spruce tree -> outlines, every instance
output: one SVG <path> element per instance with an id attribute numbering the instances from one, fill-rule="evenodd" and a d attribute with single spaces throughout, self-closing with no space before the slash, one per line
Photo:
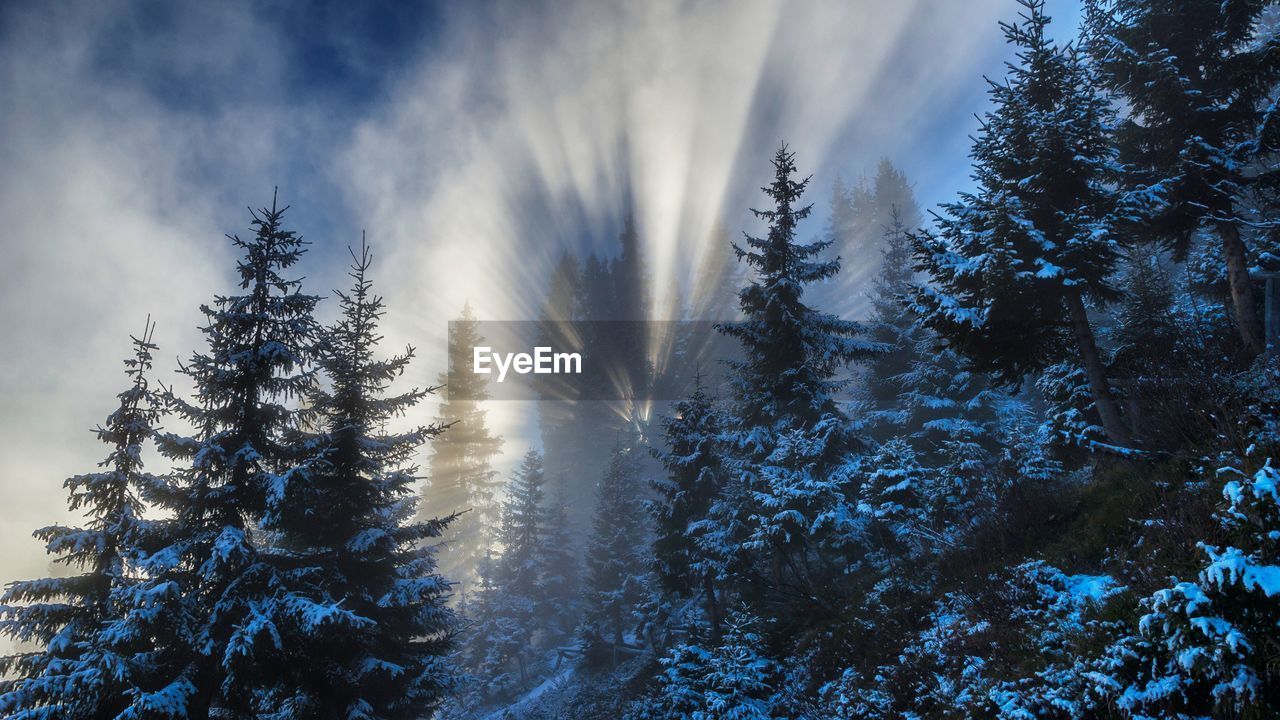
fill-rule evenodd
<path id="1" fill-rule="evenodd" d="M 714 532 L 727 551 L 752 568 L 749 576 L 766 580 L 771 593 L 754 593 L 756 600 L 778 599 L 783 594 L 816 599 L 815 590 L 832 559 L 831 554 L 848 540 L 850 480 L 844 472 L 848 456 L 862 446 L 833 396 L 847 382 L 837 375 L 848 362 L 868 358 L 884 349 L 882 345 L 859 338 L 862 325 L 810 308 L 802 296 L 807 285 L 835 276 L 840 262 L 816 259 L 831 242 L 797 243 L 797 223 L 809 215 L 811 207 L 798 205 L 809 179 L 795 180 L 795 157 L 784 144 L 773 157 L 775 179 L 763 190 L 774 204 L 771 209 L 752 211 L 769 225 L 765 237 L 747 236 L 745 247 L 735 245 L 735 253 L 754 270 L 754 277 L 739 295 L 744 322 L 722 325 L 721 331 L 741 343 L 744 359 L 730 364 L 736 403 L 733 422 L 725 430 L 732 458 L 730 487 L 716 512 L 720 530 L 732 529 L 737 538 Z"/>
<path id="2" fill-rule="evenodd" d="M 545 453 L 544 462 L 546 472 L 575 494 L 589 492 L 589 483 L 582 479 L 584 458 L 582 451 L 582 438 L 575 420 L 579 383 L 542 384 L 537 407 L 538 421 Z M 582 338 L 577 337 L 571 322 L 581 319 L 582 270 L 576 256 L 564 251 L 558 260 L 548 280 L 547 297 L 543 304 L 540 316 L 544 328 L 539 344 L 560 348 L 579 348 Z M 576 530 L 585 523 L 580 512 L 571 512 L 569 518 L 572 528 Z"/>
<path id="3" fill-rule="evenodd" d="M 673 405 L 672 414 L 664 419 L 665 450 L 655 452 L 667 472 L 666 476 L 651 482 L 659 497 L 648 504 L 654 520 L 653 565 L 660 588 L 667 593 L 690 596 L 701 591 L 704 597 L 708 619 L 715 635 L 719 634 L 720 616 L 714 576 L 711 572 L 695 570 L 702 562 L 697 528 L 707 517 L 720 488 L 723 471 L 719 449 L 720 419 L 697 376 L 692 394 Z"/>
<path id="4" fill-rule="evenodd" d="M 529 604 L 525 618 L 537 614 L 542 608 L 536 607 L 542 593 L 545 574 L 542 554 L 545 547 L 546 513 L 544 506 L 545 480 L 542 455 L 531 448 L 524 456 L 509 485 L 503 508 L 498 540 L 503 549 L 495 579 L 507 593 L 526 599 Z"/>
<path id="5" fill-rule="evenodd" d="M 542 553 L 542 563 L 544 571 L 545 600 L 548 606 L 547 617 L 550 627 L 561 636 L 570 632 L 577 622 L 581 575 L 581 555 L 576 537 L 571 528 L 565 483 L 562 478 L 556 485 L 547 507 L 545 541 Z"/>
<path id="6" fill-rule="evenodd" d="M 109 629 L 123 616 L 128 589 L 136 583 L 136 565 L 147 529 L 141 517 L 141 494 L 157 480 L 144 471 L 142 445 L 153 438 L 164 402 L 150 385 L 154 326 L 148 323 L 141 335 L 132 338 L 134 355 L 124 362 L 131 385 L 118 395 L 119 405 L 95 431 L 99 440 L 111 448 L 99 471 L 66 479 L 70 510 L 85 513 L 89 522 L 83 527 L 49 526 L 34 533 L 59 564 L 83 571 L 75 575 L 9 583 L 0 602 L 0 633 L 16 641 L 35 645 L 34 649 L 5 657 L 0 666 L 6 678 L 0 685 L 0 714 L 13 720 L 111 718 L 123 711 L 139 668 Z"/>
<path id="7" fill-rule="evenodd" d="M 877 247 L 882 247 L 884 228 L 893 223 L 895 211 L 907 231 L 914 231 L 921 221 L 912 188 L 905 175 L 887 158 L 880 158 L 873 176 L 862 178 L 851 186 L 838 177 L 833 187 L 829 208 L 828 225 L 823 237 L 832 243 L 831 247 L 844 264 L 838 281 L 818 284 L 810 290 L 810 301 L 842 317 L 859 316 L 865 314 L 865 293 L 875 288 L 871 284 L 876 268 L 874 264 L 854 260 L 876 255 Z"/>
<path id="8" fill-rule="evenodd" d="M 437 425 L 394 431 L 387 427 L 432 392 L 418 388 L 393 396 L 388 391 L 414 357 L 413 349 L 385 359 L 378 357 L 378 325 L 384 313 L 383 299 L 373 293 L 368 273 L 373 257 L 364 245 L 351 266 L 352 289 L 338 294 L 342 317 L 324 331 L 316 360 L 330 387 L 311 386 L 307 397 L 322 429 L 304 443 L 313 452 L 303 468 L 283 475 L 268 497 L 265 529 L 276 538 L 269 557 L 279 577 L 272 598 L 258 607 L 260 622 L 269 624 L 279 662 L 259 652 L 252 658 L 258 665 L 258 711 L 279 718 L 355 717 L 390 720 L 428 717 L 457 685 L 448 661 L 454 630 L 453 613 L 446 605 L 450 585 L 436 573 L 433 542 L 454 517 L 415 522 L 417 472 L 412 458 L 420 447 L 443 432 Z"/>
<path id="9" fill-rule="evenodd" d="M 791 717 L 784 705 L 783 671 L 779 663 L 761 653 L 762 638 L 756 628 L 760 621 L 740 613 L 729 618 L 728 629 L 723 639 L 706 647 L 692 642 L 678 645 L 661 661 L 663 669 L 658 678 L 660 685 L 659 693 L 646 708 L 644 716 L 672 720 L 685 718 L 737 720 L 772 720 Z"/>
<path id="10" fill-rule="evenodd" d="M 894 439 L 880 446 L 867 464 L 868 473 L 860 491 L 861 509 L 879 520 L 887 521 L 895 526 L 895 533 L 906 537 L 927 523 L 927 513 L 924 508 L 927 492 L 926 470 L 918 461 L 915 453 L 911 446 L 900 439 Z"/>
<path id="11" fill-rule="evenodd" d="M 909 370 L 921 339 L 925 332 L 907 306 L 907 299 L 914 276 L 910 239 L 899 208 L 893 207 L 890 213 L 890 222 L 883 230 L 880 271 L 874 281 L 871 302 L 870 336 L 887 347 L 887 351 L 869 363 L 866 386 L 874 417 L 880 430 L 902 424 L 902 408 L 898 406 L 901 376 Z"/>
<path id="12" fill-rule="evenodd" d="M 499 454 L 503 440 L 490 432 L 482 403 L 489 398 L 488 382 L 483 375 L 467 371 L 471 365 L 473 348 L 485 344 L 469 302 L 458 319 L 449 325 L 449 365 L 452 374 L 441 375 L 440 384 L 445 386 L 445 396 L 434 422 L 448 431 L 431 440 L 428 491 L 434 503 L 431 511 L 446 514 L 461 513 L 450 527 L 451 542 L 444 547 L 439 560 L 442 572 L 465 589 L 473 584 L 479 563 L 492 543 L 500 512 L 496 496 L 498 472 L 492 468 L 492 459 Z M 427 513 L 429 508 L 424 504 L 419 511 Z"/>
<path id="13" fill-rule="evenodd" d="M 868 231 L 879 232 L 884 227 L 900 222 L 906 231 L 912 232 L 921 224 L 921 216 L 912 186 L 904 172 L 896 166 L 886 157 L 880 160 L 871 185 L 872 191 L 872 211 Z"/>
<path id="14" fill-rule="evenodd" d="M 149 668 L 121 718 L 251 717 L 256 711 L 260 664 L 278 648 L 278 632 L 266 614 L 281 580 L 265 553 L 270 537 L 258 527 L 267 507 L 267 498 L 306 458 L 296 441 L 300 412 L 288 405 L 308 392 L 316 380 L 308 358 L 318 333 L 312 314 L 318 298 L 301 292 L 299 280 L 285 276 L 305 252 L 305 241 L 281 225 L 285 207 L 273 206 L 251 213 L 255 235 L 249 240 L 228 236 L 243 254 L 238 264 L 240 295 L 217 295 L 211 305 L 203 306 L 208 351 L 195 354 L 181 370 L 196 387 L 193 402 L 170 396 L 169 401 L 196 432 L 192 437 L 164 433 L 157 438 L 161 450 L 179 466 L 170 481 L 149 491 L 148 501 L 171 514 L 157 548 L 140 563 L 147 578 L 129 593 L 129 611 L 113 630 L 123 641 L 144 645 L 132 660 Z"/>
<path id="15" fill-rule="evenodd" d="M 502 553 L 492 560 L 491 582 L 483 594 L 478 623 L 474 631 L 484 652 L 478 669 L 489 675 L 490 692 L 508 684 L 501 677 L 514 661 L 520 684 L 527 680 L 530 662 L 535 658 L 534 636 L 539 625 L 553 609 L 546 603 L 545 584 L 548 574 L 545 564 L 546 523 L 543 505 L 545 480 L 542 456 L 531 448 L 524 456 L 509 483 L 497 537 Z"/>
<path id="16" fill-rule="evenodd" d="M 511 673 L 512 657 L 526 649 L 527 637 L 516 613 L 512 612 L 503 588 L 494 582 L 498 560 L 490 551 L 480 562 L 477 582 L 467 596 L 463 626 L 457 660 L 466 671 L 468 683 L 459 703 L 468 709 L 494 700 L 507 697 L 518 688 L 516 676 Z"/>
<path id="17" fill-rule="evenodd" d="M 924 332 L 916 339 L 908 369 L 894 379 L 899 391 L 893 416 L 898 431 L 912 442 L 921 455 L 935 459 L 948 452 L 948 445 L 957 443 L 975 446 L 989 452 L 996 450 L 1004 420 L 1020 406 L 1012 397 L 992 386 L 988 377 L 972 370 L 961 356 L 941 343 L 932 332 Z"/>
<path id="18" fill-rule="evenodd" d="M 1280 81 L 1280 36 L 1260 22 L 1275 5 L 1267 0 L 1091 0 L 1087 5 L 1089 47 L 1105 84 L 1119 95 L 1130 112 L 1116 134 L 1129 170 L 1124 179 L 1144 201 L 1130 230 L 1168 244 L 1183 258 L 1197 229 L 1209 229 L 1218 235 L 1237 333 L 1248 352 L 1261 353 L 1263 346 L 1248 269 L 1248 251 L 1240 229 L 1250 226 L 1249 189 L 1274 185 L 1278 131 L 1273 119 L 1276 83 Z"/>
<path id="19" fill-rule="evenodd" d="M 883 442 L 895 438 L 906 438 L 920 456 L 938 460 L 949 442 L 978 442 L 988 449 L 994 449 L 994 434 L 1002 405 L 1009 399 L 994 390 L 984 376 L 967 368 L 963 359 L 950 348 L 910 310 L 910 292 L 915 279 L 911 239 L 901 213 L 896 206 L 890 209 L 891 223 L 884 228 L 881 268 L 872 297 L 871 336 L 890 349 L 869 363 L 866 384 L 871 410 L 869 416 L 874 437 Z M 900 177 L 891 168 L 889 177 Z"/>
<path id="20" fill-rule="evenodd" d="M 591 535 L 586 550 L 586 601 L 584 630 L 588 656 L 598 662 L 607 654 L 612 665 L 617 664 L 628 617 L 643 597 L 643 578 L 647 565 L 645 555 L 646 539 L 644 515 L 636 510 L 642 501 L 638 458 L 634 449 L 623 443 L 614 449 L 598 487 L 597 502 Z"/>
<path id="21" fill-rule="evenodd" d="M 1084 368 L 1098 416 L 1111 444 L 1130 446 L 1130 433 L 1120 412 L 1086 308 L 1086 300 L 1109 301 L 1116 296 L 1111 280 L 1119 255 L 1112 225 L 1122 203 L 1112 187 L 1118 171 L 1114 151 L 1109 143 L 1107 102 L 1093 91 L 1088 69 L 1076 48 L 1056 46 L 1044 35 L 1048 19 L 1039 0 L 1020 0 L 1027 10 L 1018 24 L 1001 23 L 1007 40 L 1019 53 L 1004 82 L 991 82 L 990 92 L 995 108 L 984 116 L 984 126 L 971 151 L 977 190 L 944 207 L 939 236 L 926 232 L 917 236 L 917 258 L 935 283 L 916 292 L 916 306 L 927 324 L 968 357 L 975 368 L 1012 383 L 1067 356 Z M 1068 355 L 1068 337 L 1074 346 L 1074 355 Z"/>

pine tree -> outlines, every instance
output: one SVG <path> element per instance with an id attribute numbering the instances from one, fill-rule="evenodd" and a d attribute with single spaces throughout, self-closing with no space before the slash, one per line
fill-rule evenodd
<path id="1" fill-rule="evenodd" d="M 662 658 L 661 693 L 645 715 L 664 719 L 695 718 L 702 720 L 771 720 L 789 717 L 781 702 L 783 673 L 777 662 L 760 653 L 762 639 L 755 627 L 758 620 L 736 613 L 728 622 L 728 629 L 722 641 L 709 647 L 693 643 L 679 645 L 666 657 Z"/>
<path id="2" fill-rule="evenodd" d="M 165 433 L 157 438 L 161 450 L 179 465 L 170 482 L 149 491 L 148 502 L 172 513 L 158 548 L 141 563 L 146 579 L 130 592 L 128 614 L 112 631 L 125 642 L 144 644 L 132 660 L 149 667 L 122 718 L 250 717 L 259 696 L 249 690 L 259 685 L 257 655 L 272 656 L 278 636 L 264 612 L 274 598 L 279 577 L 275 566 L 264 554 L 268 537 L 256 527 L 266 511 L 267 498 L 305 459 L 295 440 L 300 417 L 287 403 L 302 397 L 316 382 L 308 358 L 318 333 L 311 315 L 318 298 L 300 292 L 300 281 L 283 275 L 304 255 L 305 241 L 280 225 L 286 208 L 274 206 L 252 213 L 255 236 L 248 240 L 228 236 L 243 255 L 237 266 L 243 295 L 216 296 L 212 305 L 201 307 L 209 322 L 201 329 L 209 343 L 207 352 L 195 354 L 181 370 L 197 388 L 194 402 L 169 397 L 178 414 L 196 430 L 194 438 Z"/>
<path id="3" fill-rule="evenodd" d="M 723 471 L 717 442 L 720 434 L 720 420 L 701 384 L 701 377 L 695 377 L 694 392 L 674 405 L 671 416 L 664 419 L 665 451 L 655 452 L 668 474 L 651 482 L 659 497 L 648 504 L 654 521 L 653 563 L 659 586 L 664 592 L 688 596 L 698 592 L 703 593 L 708 617 L 715 636 L 719 635 L 719 608 L 713 573 L 695 571 L 702 560 L 696 529 L 707 517 L 721 485 Z"/>
<path id="4" fill-rule="evenodd" d="M 589 484 L 582 477 L 585 459 L 581 447 L 583 438 L 575 421 L 580 385 L 575 383 L 541 385 L 537 408 L 538 423 L 545 452 L 544 463 L 546 472 L 574 494 L 589 492 Z M 548 280 L 547 298 L 544 302 L 540 316 L 543 326 L 540 344 L 558 348 L 579 348 L 584 338 L 579 337 L 572 322 L 582 318 L 582 269 L 575 255 L 566 252 L 561 255 Z M 575 508 L 568 514 L 571 527 L 576 530 L 585 524 L 582 509 Z"/>
<path id="5" fill-rule="evenodd" d="M 830 565 L 830 552 L 848 539 L 845 523 L 851 519 L 849 478 L 845 474 L 847 456 L 862 446 L 832 395 L 846 383 L 836 375 L 847 362 L 868 358 L 885 348 L 859 338 L 862 326 L 810 308 L 802 299 L 806 285 L 835 276 L 840 262 L 815 259 L 830 243 L 825 240 L 802 245 L 795 240 L 797 223 L 807 217 L 812 207 L 797 205 L 809 179 L 795 180 L 795 156 L 783 145 L 774 156 L 775 180 L 763 190 L 774 203 L 773 209 L 752 211 L 770 227 L 765 237 L 746 237 L 746 247 L 735 246 L 736 255 L 754 270 L 754 279 L 739 293 L 744 322 L 721 326 L 721 331 L 740 342 L 745 359 L 731 363 L 736 404 L 734 421 L 725 431 L 732 457 L 730 486 L 715 512 L 719 529 L 710 533 L 726 545 L 725 551 L 754 567 L 751 576 L 768 579 L 775 600 L 780 592 L 815 599 L 816 572 Z M 731 528 L 737 537 L 723 536 Z"/>
<path id="6" fill-rule="evenodd" d="M 1257 355 L 1264 349 L 1248 272 L 1248 252 L 1240 230 L 1250 222 L 1246 191 L 1261 184 L 1274 184 L 1278 129 L 1273 121 L 1276 83 L 1280 80 L 1279 38 L 1274 27 L 1257 36 L 1262 17 L 1274 4 L 1266 0 L 1091 0 L 1087 5 L 1089 47 L 1106 85 L 1121 96 L 1130 116 L 1118 127 L 1117 137 L 1129 169 L 1125 177 L 1144 203 L 1131 229 L 1172 246 L 1182 258 L 1197 230 L 1204 227 L 1218 234 L 1237 331 L 1246 350 Z"/>
<path id="7" fill-rule="evenodd" d="M 859 510 L 868 515 L 888 531 L 877 545 L 895 550 L 917 551 L 927 545 L 933 530 L 931 507 L 931 473 L 920 464 L 912 447 L 902 439 L 893 439 L 883 444 L 866 465 L 866 475 L 859 493 L 860 499 Z"/>
<path id="8" fill-rule="evenodd" d="M 949 443 L 979 443 L 992 450 L 1001 405 L 1010 401 L 992 388 L 984 376 L 967 369 L 965 362 L 914 314 L 909 306 L 911 287 L 915 280 L 911 241 L 901 212 L 895 207 L 890 210 L 891 223 L 884 230 L 881 268 L 872 298 L 871 336 L 890 349 L 869 363 L 865 381 L 871 406 L 870 418 L 873 435 L 883 442 L 895 438 L 906 438 L 923 460 L 938 461 Z M 890 167 L 890 177 L 901 177 Z M 904 179 L 897 182 L 906 188 Z"/>
<path id="9" fill-rule="evenodd" d="M 1172 450 L 1181 439 L 1176 432 L 1170 432 L 1190 409 L 1175 387 L 1175 379 L 1203 372 L 1203 368 L 1193 367 L 1197 359 L 1206 356 L 1193 323 L 1194 313 L 1179 313 L 1175 307 L 1179 294 L 1157 248 L 1150 246 L 1137 246 L 1128 253 L 1120 280 L 1123 296 L 1114 315 L 1114 325 L 1110 330 L 1114 372 L 1126 380 L 1125 392 L 1131 422 L 1144 445 Z"/>
<path id="10" fill-rule="evenodd" d="M 612 282 L 612 293 L 615 297 L 613 319 L 624 320 L 648 320 L 652 302 L 649 291 L 649 271 L 641 248 L 639 233 L 633 216 L 629 215 L 625 219 L 623 229 L 619 237 L 620 253 L 616 260 L 610 264 L 609 272 Z M 645 357 L 642 352 L 639 357 Z"/>
<path id="11" fill-rule="evenodd" d="M 883 245 L 884 228 L 894 223 L 896 212 L 906 231 L 913 231 L 920 223 L 919 211 L 912 188 L 905 175 L 887 158 L 881 158 L 872 177 L 864 177 L 850 187 L 839 177 L 833 186 L 829 209 L 828 226 L 822 238 L 831 242 L 836 255 L 842 260 L 842 271 L 838 281 L 819 284 L 810 290 L 810 300 L 843 318 L 865 314 L 865 296 L 871 285 L 876 265 L 858 260 L 875 254 Z"/>
<path id="12" fill-rule="evenodd" d="M 513 612 L 503 588 L 495 583 L 498 560 L 491 552 L 480 561 L 477 582 L 468 597 L 464 631 L 458 654 L 459 664 L 466 668 L 470 681 L 461 703 L 467 707 L 474 707 L 492 700 L 507 697 L 516 689 L 518 678 L 511 673 L 511 659 L 525 648 L 527 637 L 519 623 L 518 613 Z"/>
<path id="13" fill-rule="evenodd" d="M 428 492 L 433 500 L 433 511 L 447 515 L 460 513 L 450 528 L 451 542 L 445 546 L 439 559 L 442 573 L 466 589 L 474 580 L 478 565 L 493 541 L 493 530 L 498 524 L 499 510 L 496 494 L 498 472 L 491 467 L 492 459 L 500 453 L 502 440 L 489 431 L 482 403 L 490 397 L 487 382 L 482 375 L 465 370 L 470 367 L 473 348 L 486 343 L 479 330 L 479 324 L 467 302 L 458 320 L 449 324 L 449 373 L 440 377 L 446 396 L 435 419 L 437 425 L 449 429 L 431 441 Z M 429 509 L 424 505 L 419 510 L 425 513 Z"/>
<path id="14" fill-rule="evenodd" d="M 1027 10 L 1019 24 L 1002 23 L 1007 41 L 1019 50 L 1006 82 L 992 82 L 990 93 L 996 107 L 984 117 L 984 127 L 971 150 L 978 189 L 944 208 L 939 237 L 927 232 L 917 236 L 917 258 L 935 283 L 916 292 L 917 311 L 947 342 L 958 347 L 976 368 L 1012 383 L 1067 356 L 1066 329 L 1075 343 L 1074 360 L 1084 367 L 1097 414 L 1111 444 L 1129 446 L 1130 434 L 1116 402 L 1086 309 L 1085 299 L 1107 301 L 1116 297 L 1110 282 L 1119 255 L 1111 228 L 1121 201 L 1111 189 L 1118 168 L 1108 137 L 1109 111 L 1105 100 L 1093 92 L 1089 72 L 1076 48 L 1055 46 L 1044 34 L 1048 20 L 1040 0 L 1021 0 Z"/>
<path id="15" fill-rule="evenodd" d="M 870 336 L 887 347 L 887 351 L 868 363 L 867 387 L 869 399 L 880 426 L 890 426 L 902 424 L 901 414 L 904 409 L 897 406 L 902 375 L 910 370 L 921 339 L 925 332 L 907 306 L 907 297 L 915 276 L 912 264 L 911 245 L 901 211 L 895 206 L 890 213 L 890 222 L 883 230 L 880 272 L 873 282 Z"/>
<path id="16" fill-rule="evenodd" d="M 887 158 L 880 158 L 872 184 L 872 198 L 873 208 L 868 231 L 877 232 L 889 225 L 899 222 L 908 233 L 914 231 L 921 223 L 920 211 L 916 201 L 914 191 L 904 172 L 898 168 Z"/>
<path id="17" fill-rule="evenodd" d="M 562 458 L 554 468 L 557 473 L 564 473 L 572 486 L 574 495 L 586 496 L 591 493 L 599 474 L 608 463 L 609 446 L 591 439 L 611 432 L 625 432 L 634 419 L 629 398 L 644 398 L 651 375 L 646 344 L 639 321 L 647 316 L 642 281 L 644 274 L 634 226 L 628 224 L 620 238 L 625 246 L 621 257 L 614 262 L 591 254 L 583 265 L 578 287 L 578 320 L 587 321 L 577 326 L 582 347 L 589 348 L 592 359 L 572 383 L 575 395 L 562 424 L 553 431 L 555 444 L 561 446 Z M 589 503 L 577 503 L 569 509 L 575 531 L 586 533 L 592 520 Z"/>
<path id="18" fill-rule="evenodd" d="M 36 649 L 4 657 L 0 667 L 6 678 L 0 685 L 0 715 L 17 720 L 48 718 L 71 720 L 115 717 L 123 710 L 137 670 L 126 648 L 108 630 L 123 614 L 122 596 L 136 583 L 134 571 L 146 532 L 139 495 L 157 481 L 143 470 L 142 446 L 154 436 L 164 402 L 148 383 L 152 364 L 154 326 L 148 323 L 142 334 L 132 338 L 134 354 L 124 362 L 131 386 L 118 395 L 119 405 L 95 431 L 99 440 L 111 448 L 99 471 L 66 479 L 70 510 L 83 512 L 89 520 L 85 527 L 48 526 L 35 533 L 58 563 L 84 571 L 75 575 L 9 583 L 0 602 L 0 633 L 19 642 L 36 644 Z"/>
<path id="19" fill-rule="evenodd" d="M 642 578 L 647 568 L 644 515 L 636 510 L 641 502 L 641 482 L 638 459 L 634 449 L 625 444 L 615 447 L 598 487 L 597 502 L 591 535 L 586 550 L 586 600 L 584 632 L 587 642 L 589 656 L 599 660 L 607 651 L 611 665 L 616 665 L 624 640 L 627 618 L 643 597 Z"/>
<path id="20" fill-rule="evenodd" d="M 565 483 L 561 480 L 557 484 L 546 511 L 546 529 L 542 560 L 544 571 L 545 600 L 548 606 L 547 615 L 549 626 L 562 635 L 569 633 L 577 622 L 581 578 L 579 545 L 571 528 Z"/>
<path id="21" fill-rule="evenodd" d="M 490 676 L 490 693 L 508 683 L 501 677 L 514 660 L 521 685 L 527 680 L 530 662 L 535 658 L 535 635 L 540 625 L 554 610 L 547 601 L 546 532 L 546 512 L 543 506 L 545 480 L 542 455 L 531 448 L 524 456 L 509 484 L 497 538 L 502 554 L 492 560 L 491 581 L 483 595 L 483 605 L 475 632 L 485 650 L 478 669 Z"/>
<path id="22" fill-rule="evenodd" d="M 542 553 L 545 546 L 546 512 L 543 506 L 545 480 L 542 455 L 531 448 L 524 456 L 509 485 L 503 508 L 499 536 L 502 553 L 495 578 L 508 594 L 515 595 L 528 600 L 529 604 L 525 618 L 541 609 L 536 607 L 543 590 L 544 571 Z"/>
<path id="23" fill-rule="evenodd" d="M 303 469 L 283 475 L 268 497 L 265 529 L 276 537 L 270 556 L 279 577 L 272 597 L 257 608 L 260 621 L 269 625 L 279 663 L 257 652 L 252 659 L 259 665 L 258 711 L 277 718 L 354 717 L 388 720 L 429 716 L 457 685 L 446 656 L 451 652 L 455 618 L 446 603 L 450 585 L 435 572 L 434 541 L 454 518 L 413 521 L 417 509 L 415 452 L 443 431 L 438 425 L 391 432 L 386 426 L 425 398 L 431 390 L 413 389 L 398 395 L 387 395 L 391 385 L 413 359 L 413 349 L 386 359 L 377 358 L 378 326 L 385 307 L 367 275 L 373 257 L 363 245 L 351 268 L 352 288 L 338 293 L 342 317 L 326 330 L 316 358 L 332 387 L 311 386 L 308 397 L 323 429 L 305 443 L 314 452 Z"/>

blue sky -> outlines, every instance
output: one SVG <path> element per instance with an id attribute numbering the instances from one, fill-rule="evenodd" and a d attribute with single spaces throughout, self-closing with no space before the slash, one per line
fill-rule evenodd
<path id="1" fill-rule="evenodd" d="M 278 184 L 296 227 L 315 244 L 303 270 L 319 293 L 343 281 L 345 249 L 366 228 L 378 256 L 373 275 L 390 306 L 385 333 L 391 348 L 413 343 L 423 356 L 412 382 L 428 383 L 441 371 L 446 321 L 469 298 L 485 319 L 521 319 L 537 304 L 548 265 L 564 248 L 608 250 L 627 207 L 634 211 L 653 263 L 656 296 L 686 285 L 713 228 L 751 229 L 747 210 L 768 178 L 767 159 L 782 138 L 796 149 L 802 170 L 814 173 L 815 216 L 805 231 L 820 232 L 831 182 L 838 173 L 852 179 L 886 155 L 907 171 L 925 207 L 950 198 L 966 184 L 968 139 L 986 102 L 983 74 L 999 76 L 1009 55 L 995 21 L 1016 15 L 1014 0 L 821 1 L 489 2 L 448 4 L 261 1 L 217 3 L 105 2 L 9 2 L 0 6 L 0 213 L 5 260 L 0 266 L 0 392 L 6 399 L 0 419 L 0 540 L 31 550 L 0 559 L 0 580 L 42 572 L 44 562 L 29 530 L 64 516 L 61 478 L 89 469 L 102 453 L 87 430 L 106 415 L 123 379 L 119 360 L 148 313 L 157 320 L 164 380 L 198 342 L 199 303 L 228 288 L 235 262 L 222 233 L 245 232 L 248 205 L 262 205 Z M 1070 36 L 1079 16 L 1074 2 L 1054 0 L 1055 36 Z M 505 431 L 516 449 L 527 422 L 515 417 Z"/>

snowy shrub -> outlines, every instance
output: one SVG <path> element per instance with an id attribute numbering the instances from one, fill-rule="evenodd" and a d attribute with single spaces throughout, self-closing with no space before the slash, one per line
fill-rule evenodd
<path id="1" fill-rule="evenodd" d="M 1036 387 L 1051 405 L 1044 427 L 1057 441 L 1065 445 L 1089 447 L 1094 443 L 1105 441 L 1105 433 L 1096 418 L 1084 369 L 1071 363 L 1060 363 L 1048 367 L 1036 381 Z"/>
<path id="2" fill-rule="evenodd" d="M 661 689 L 657 697 L 635 708 L 648 718 L 688 718 L 692 720 L 783 720 L 786 716 L 781 714 L 780 681 L 782 671 L 779 664 L 759 653 L 760 638 L 753 629 L 755 621 L 739 614 L 728 621 L 725 635 L 718 645 L 688 643 L 677 645 L 661 661 L 663 669 L 659 677 Z"/>
<path id="3" fill-rule="evenodd" d="M 1280 619 L 1280 565 L 1276 564 L 1280 541 L 1280 473 L 1268 464 L 1251 475 L 1229 481 L 1223 489 L 1224 507 L 1219 519 L 1234 544 L 1221 547 L 1202 542 L 1197 545 L 1203 553 L 1203 566 L 1195 580 L 1179 582 L 1154 593 L 1143 602 L 1147 613 L 1140 618 L 1139 634 L 1113 644 L 1107 658 L 1109 673 L 1098 676 L 1100 686 L 1116 695 L 1119 706 L 1138 718 L 1197 718 L 1217 714 L 1244 715 L 1249 708 L 1273 707 L 1278 689 L 1276 680 L 1280 649 L 1276 632 Z"/>
<path id="4" fill-rule="evenodd" d="M 828 713 L 837 717 L 880 718 L 1000 718 L 1010 720 L 1090 717 L 1104 702 L 1091 683 L 1085 647 L 1098 635 L 1111 632 L 1111 625 L 1095 618 L 1099 605 L 1122 589 L 1108 576 L 1071 575 L 1037 560 L 998 573 L 971 588 L 947 594 L 933 607 L 923 627 L 909 636 L 892 662 L 870 670 L 849 669 L 822 690 Z"/>

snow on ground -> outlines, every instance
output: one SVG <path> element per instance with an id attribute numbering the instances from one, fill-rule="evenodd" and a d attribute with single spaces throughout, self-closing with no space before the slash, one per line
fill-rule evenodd
<path id="1" fill-rule="evenodd" d="M 550 691 L 564 686 L 572 679 L 575 667 L 571 664 L 567 664 L 564 668 L 527 692 L 515 701 L 486 715 L 483 720 L 502 720 L 510 714 L 516 717 L 522 712 L 536 702 L 545 694 Z"/>

